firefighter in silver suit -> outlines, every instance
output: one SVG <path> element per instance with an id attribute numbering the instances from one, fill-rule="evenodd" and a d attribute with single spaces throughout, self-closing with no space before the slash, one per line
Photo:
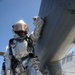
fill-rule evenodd
<path id="1" fill-rule="evenodd" d="M 7 75 L 43 75 L 39 70 L 38 63 L 39 65 L 39 61 L 37 56 L 35 56 L 34 51 L 35 50 L 34 47 L 40 36 L 40 34 L 42 27 L 44 23 L 44 22 L 39 16 L 35 16 L 34 18 L 34 22 L 35 28 L 33 32 L 29 35 L 28 34 L 29 29 L 27 24 L 22 20 L 20 20 L 13 25 L 12 28 L 13 33 L 14 37 L 13 38 L 9 40 L 9 44 L 7 48 L 6 55 L 5 54 L 6 58 L 6 62 L 5 60 L 6 64 L 6 67 L 7 71 L 10 71 L 6 73 L 10 73 Z"/>

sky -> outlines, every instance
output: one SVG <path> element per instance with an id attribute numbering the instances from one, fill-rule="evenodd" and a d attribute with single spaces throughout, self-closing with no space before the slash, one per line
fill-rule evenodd
<path id="1" fill-rule="evenodd" d="M 8 44 L 9 39 L 13 37 L 12 29 L 12 25 L 18 21 L 18 20 L 22 19 L 23 20 L 28 24 L 29 28 L 29 34 L 34 30 L 33 19 L 34 16 L 38 16 L 41 3 L 41 0 L 0 0 L 0 51 L 1 51 L 5 52 L 6 48 L 6 47 Z M 3 57 L 0 56 L 0 72 L 1 70 L 2 63 L 3 61 Z"/>

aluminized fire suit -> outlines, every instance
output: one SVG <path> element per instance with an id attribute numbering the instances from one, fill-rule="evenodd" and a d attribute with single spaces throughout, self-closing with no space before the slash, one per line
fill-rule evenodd
<path id="1" fill-rule="evenodd" d="M 33 50 L 27 45 L 29 44 L 28 41 L 30 39 L 25 38 L 27 37 L 31 39 L 32 41 L 32 45 L 34 46 L 38 40 L 39 36 L 40 38 L 40 33 L 43 25 L 44 23 L 42 19 L 40 17 L 36 16 L 35 18 L 34 16 L 34 22 L 35 28 L 33 32 L 28 36 L 28 25 L 22 20 L 21 20 L 17 22 L 12 26 L 14 28 L 12 29 L 14 36 L 14 38 L 9 41 L 9 46 L 8 44 L 7 50 L 5 54 L 5 61 L 6 65 L 7 75 L 43 75 L 39 70 L 38 64 L 39 64 L 38 56 L 37 58 L 34 54 L 33 56 Z M 16 63 L 14 60 L 12 61 L 12 58 L 15 58 L 17 60 Z M 12 69 L 13 66 L 16 66 L 14 68 L 14 72 Z M 12 66 L 12 62 L 14 62 L 15 62 L 14 65 Z M 12 50 L 10 53 L 10 48 Z"/>

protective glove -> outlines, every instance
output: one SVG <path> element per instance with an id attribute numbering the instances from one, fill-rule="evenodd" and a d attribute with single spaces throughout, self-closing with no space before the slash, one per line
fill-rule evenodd
<path id="1" fill-rule="evenodd" d="M 38 16 L 34 16 L 33 20 L 35 21 L 33 23 L 35 27 L 38 27 L 43 25 L 44 23 L 43 19 L 40 19 L 42 18 Z"/>

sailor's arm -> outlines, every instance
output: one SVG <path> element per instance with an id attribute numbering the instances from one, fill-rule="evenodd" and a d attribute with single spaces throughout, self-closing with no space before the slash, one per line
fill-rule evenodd
<path id="1" fill-rule="evenodd" d="M 4 53 L 5 63 L 6 69 L 9 70 L 11 69 L 11 62 L 9 52 L 9 47 L 7 46 L 5 54 Z"/>
<path id="2" fill-rule="evenodd" d="M 40 32 L 41 34 L 42 27 L 44 23 L 43 19 L 42 19 L 38 16 L 36 16 L 32 19 L 34 19 L 34 24 L 35 28 L 33 32 L 31 33 L 30 37 L 33 41 L 33 44 L 37 44 L 35 43 L 37 42 L 39 37 L 40 37 Z"/>

